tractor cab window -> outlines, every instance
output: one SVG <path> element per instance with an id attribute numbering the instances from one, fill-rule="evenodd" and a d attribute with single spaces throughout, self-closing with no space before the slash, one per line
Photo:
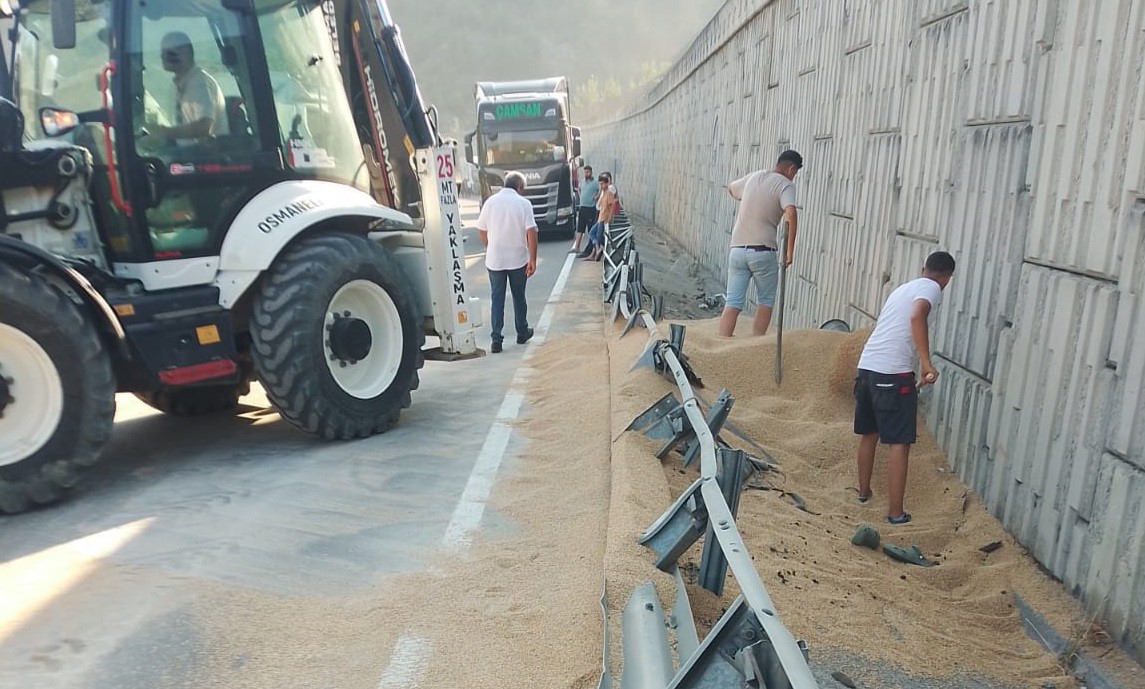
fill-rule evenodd
<path id="1" fill-rule="evenodd" d="M 76 44 L 74 48 L 57 50 L 53 47 L 49 3 L 41 2 L 22 9 L 17 27 L 15 87 L 16 100 L 25 116 L 25 139 L 30 140 L 45 138 L 36 113 L 40 107 L 57 107 L 79 113 L 99 110 L 102 106 L 98 78 L 100 71 L 109 61 L 105 15 L 90 5 L 77 9 Z"/>
<path id="2" fill-rule="evenodd" d="M 265 0 L 256 3 L 282 145 L 286 164 L 296 176 L 330 180 L 368 189 L 369 182 L 362 153 L 355 135 L 356 129 L 320 3 L 311 0 L 277 1 Z"/>
<path id="3" fill-rule="evenodd" d="M 133 32 L 131 50 L 132 76 L 137 87 L 134 117 L 138 150 L 155 156 L 168 165 L 206 163 L 205 173 L 210 174 L 213 164 L 249 165 L 254 148 L 255 134 L 251 106 L 247 98 L 250 80 L 238 17 L 225 10 L 203 12 L 203 2 L 174 0 L 161 3 L 140 2 L 141 21 L 137 33 Z"/>
<path id="4" fill-rule="evenodd" d="M 15 29 L 17 35 L 14 78 L 14 95 L 25 117 L 24 139 L 28 142 L 46 138 L 37 115 L 39 108 L 53 107 L 81 114 L 83 124 L 61 137 L 65 141 L 84 147 L 91 155 L 94 166 L 93 197 L 102 201 L 95 204 L 94 211 L 102 227 L 105 242 L 112 257 L 131 253 L 136 247 L 131 233 L 130 220 L 123 210 L 105 201 L 112 195 L 108 151 L 114 147 L 115 135 L 112 127 L 93 120 L 107 107 L 112 107 L 109 83 L 113 80 L 109 25 L 111 17 L 111 3 L 77 2 L 76 15 L 76 45 L 72 48 L 56 49 L 53 44 L 49 2 L 23 2 Z"/>
<path id="5" fill-rule="evenodd" d="M 240 15 L 214 4 L 195 0 L 135 1 L 128 35 L 128 73 L 122 76 L 130 81 L 132 131 L 119 134 L 132 137 L 140 169 L 134 173 L 146 195 L 139 204 L 157 258 L 176 258 L 216 251 L 221 240 L 222 225 L 246 195 L 246 185 L 240 181 L 251 173 L 258 139 L 257 121 Z"/>

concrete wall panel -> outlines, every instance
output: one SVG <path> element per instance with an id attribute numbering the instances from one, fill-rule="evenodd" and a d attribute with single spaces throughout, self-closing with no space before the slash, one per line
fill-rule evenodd
<path id="1" fill-rule="evenodd" d="M 932 347 L 943 377 L 925 396 L 924 414 L 960 476 L 1036 557 L 1145 661 L 1145 391 L 1145 3 L 1138 0 L 736 0 L 728 1 L 643 102 L 616 122 L 585 129 L 587 159 L 615 171 L 626 208 L 665 227 L 707 268 L 722 275 L 736 206 L 722 185 L 755 168 L 771 166 L 777 153 L 790 146 L 804 153 L 807 165 L 797 180 L 801 209 L 796 261 L 788 273 L 787 324 L 807 328 L 838 317 L 859 328 L 872 324 L 892 287 L 917 274 L 926 255 L 939 247 L 954 252 L 960 266 L 932 325 Z"/>

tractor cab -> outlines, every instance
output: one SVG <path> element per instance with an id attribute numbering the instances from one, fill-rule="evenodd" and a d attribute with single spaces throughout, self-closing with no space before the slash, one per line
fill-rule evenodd
<path id="1" fill-rule="evenodd" d="M 22 3 L 17 16 L 12 96 L 25 114 L 24 146 L 31 149 L 62 138 L 89 151 L 94 167 L 92 199 L 107 258 L 121 277 L 134 278 L 132 265 L 219 255 L 226 228 L 254 195 L 281 180 L 323 180 L 368 190 L 370 182 L 320 0 L 77 0 L 74 14 L 59 9 L 66 1 L 33 0 Z M 272 232 L 277 218 L 268 215 L 263 232 Z"/>
<path id="2" fill-rule="evenodd" d="M 20 0 L 0 0 L 0 373 L 0 512 L 17 512 L 58 499 L 100 455 L 114 423 L 115 393 L 132 393 L 163 413 L 186 415 L 232 411 L 255 379 L 285 421 L 325 439 L 348 439 L 382 433 L 396 423 L 418 385 L 426 334 L 437 335 L 441 359 L 477 356 L 454 179 L 456 142 L 440 140 L 384 0 Z"/>

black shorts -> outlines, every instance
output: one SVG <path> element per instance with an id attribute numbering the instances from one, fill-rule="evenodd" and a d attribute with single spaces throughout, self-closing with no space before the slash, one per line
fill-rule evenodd
<path id="1" fill-rule="evenodd" d="M 917 438 L 917 423 L 918 391 L 914 373 L 885 374 L 859 369 L 856 376 L 854 389 L 855 401 L 854 433 L 862 435 L 877 433 L 882 444 L 913 444 Z"/>
<path id="2" fill-rule="evenodd" d="M 582 206 L 578 207 L 577 216 L 576 232 L 582 233 L 591 228 L 596 221 L 598 214 L 597 208 Z"/>

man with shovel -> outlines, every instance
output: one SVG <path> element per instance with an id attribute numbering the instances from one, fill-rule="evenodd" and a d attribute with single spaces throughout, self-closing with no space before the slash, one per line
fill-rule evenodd
<path id="1" fill-rule="evenodd" d="M 955 260 L 948 252 L 939 251 L 930 254 L 926 260 L 921 276 L 896 288 L 887 299 L 860 356 L 854 390 L 855 400 L 854 432 L 861 436 L 857 453 L 859 502 L 864 503 L 870 499 L 875 450 L 879 440 L 890 446 L 887 469 L 888 510 L 886 519 L 889 524 L 906 524 L 912 516 L 903 509 L 910 447 L 916 441 L 917 427 L 918 388 L 936 382 L 939 374 L 932 361 L 929 343 L 929 318 L 941 301 L 941 295 L 955 271 Z M 922 381 L 916 381 L 913 364 L 917 354 Z"/>
<path id="2" fill-rule="evenodd" d="M 728 275 L 725 293 L 725 307 L 720 318 L 719 334 L 726 337 L 733 336 L 738 317 L 744 306 L 749 279 L 755 283 L 757 307 L 752 329 L 753 335 L 765 335 L 770 325 L 779 280 L 778 225 L 784 218 L 788 222 L 782 260 L 784 267 L 792 265 L 797 220 L 794 178 L 803 164 L 802 156 L 794 150 L 785 150 L 779 157 L 774 169 L 755 171 L 725 186 L 733 198 L 741 202 L 733 228 L 728 263 Z"/>

